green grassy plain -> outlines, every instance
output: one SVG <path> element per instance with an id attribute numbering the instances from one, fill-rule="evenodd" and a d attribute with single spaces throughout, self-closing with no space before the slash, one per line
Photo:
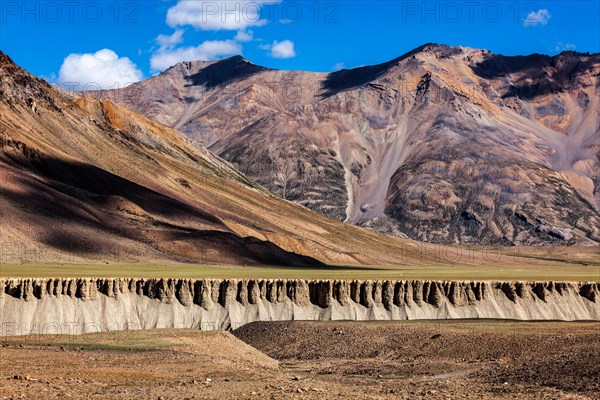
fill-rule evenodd
<path id="1" fill-rule="evenodd" d="M 415 279 L 438 280 L 483 280 L 562 281 L 600 281 L 600 264 L 583 265 L 578 263 L 551 262 L 540 260 L 532 260 L 525 264 L 446 265 L 418 265 L 414 266 L 398 265 L 355 265 L 351 266 L 333 265 L 323 268 L 301 268 L 266 266 L 250 266 L 246 267 L 223 265 L 163 264 L 140 263 L 136 264 L 62 264 L 58 265 L 44 264 L 0 264 L 0 277 L 28 277 L 33 278 L 56 277 L 121 277 L 144 278 L 229 278 L 246 279 L 253 278 L 264 279 L 268 278 L 277 279 L 383 279 L 398 280 Z"/>

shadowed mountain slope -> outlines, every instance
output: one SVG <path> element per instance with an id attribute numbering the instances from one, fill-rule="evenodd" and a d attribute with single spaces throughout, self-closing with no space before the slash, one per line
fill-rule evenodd
<path id="1" fill-rule="evenodd" d="M 323 262 L 362 264 L 411 262 L 402 251 L 403 241 L 335 221 L 275 196 L 234 169 L 229 164 L 175 130 L 159 124 L 106 100 L 83 98 L 74 100 L 18 67 L 4 54 L 0 52 L 0 179 L 0 233 L 2 244 L 2 262 L 77 262 L 94 261 L 117 262 L 152 261 L 287 265 L 321 267 Z M 232 68 L 245 77 L 254 70 Z"/>

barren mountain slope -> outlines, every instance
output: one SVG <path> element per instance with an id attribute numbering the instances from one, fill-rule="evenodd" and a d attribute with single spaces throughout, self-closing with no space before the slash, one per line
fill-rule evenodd
<path id="1" fill-rule="evenodd" d="M 319 261 L 353 263 L 387 263 L 411 261 L 401 250 L 404 242 L 332 220 L 274 196 L 177 131 L 149 120 L 109 101 L 83 98 L 74 101 L 15 65 L 7 56 L 0 52 L 0 173 L 0 234 L 3 247 L 2 262 L 79 262 L 86 261 L 129 262 L 134 260 L 297 265 L 321 265 Z"/>
<path id="2" fill-rule="evenodd" d="M 328 74 L 271 70 L 253 65 L 239 56 L 212 63 L 196 62 L 180 63 L 157 76 L 117 91 L 95 92 L 91 95 L 111 98 L 151 118 L 170 125 L 205 144 L 244 173 L 281 196 L 338 219 L 421 240 L 448 243 L 523 244 L 588 244 L 600 242 L 600 102 L 599 95 L 600 55 L 566 52 L 554 57 L 540 55 L 505 57 L 483 50 L 427 44 L 387 63 Z"/>

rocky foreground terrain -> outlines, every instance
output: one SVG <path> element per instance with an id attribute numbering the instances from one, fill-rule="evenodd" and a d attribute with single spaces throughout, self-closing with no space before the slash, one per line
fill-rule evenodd
<path id="1" fill-rule="evenodd" d="M 331 73 L 274 70 L 257 66 L 239 56 L 215 62 L 182 62 L 154 77 L 119 90 L 87 93 L 102 98 L 109 98 L 159 122 L 178 129 L 232 163 L 245 174 L 278 195 L 336 219 L 373 228 L 383 232 L 431 242 L 515 245 L 597 244 L 600 240 L 600 54 L 565 52 L 553 57 L 542 55 L 507 57 L 484 50 L 428 44 L 386 63 Z"/>
<path id="2" fill-rule="evenodd" d="M 138 332 L 116 332 L 81 336 L 45 335 L 0 338 L 0 395 L 7 399 L 29 398 L 42 399 L 194 399 L 330 399 L 453 399 L 594 400 L 600 388 L 597 377 L 600 372 L 600 340 L 598 323 L 519 322 L 483 320 L 447 322 L 423 321 L 384 323 L 332 323 L 292 322 L 251 324 L 232 332 L 200 332 L 196 330 L 162 330 Z"/>

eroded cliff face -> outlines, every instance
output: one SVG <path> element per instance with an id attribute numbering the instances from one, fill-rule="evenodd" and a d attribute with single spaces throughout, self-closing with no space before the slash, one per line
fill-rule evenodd
<path id="1" fill-rule="evenodd" d="M 40 333 L 55 333 L 74 334 L 103 331 L 166 328 L 196 328 L 204 330 L 231 329 L 255 321 L 307 320 L 395 320 L 418 319 L 490 318 L 530 320 L 600 320 L 600 283 L 542 282 L 382 281 L 304 280 L 223 280 L 96 278 L 52 279 L 0 279 L 1 336 Z"/>

